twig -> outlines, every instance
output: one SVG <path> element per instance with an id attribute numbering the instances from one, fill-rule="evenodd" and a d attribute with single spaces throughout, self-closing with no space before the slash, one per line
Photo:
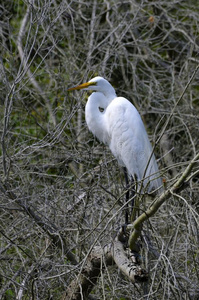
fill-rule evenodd
<path id="1" fill-rule="evenodd" d="M 29 68 L 31 66 L 27 64 L 28 58 L 27 58 L 23 49 L 22 43 L 22 39 L 25 33 L 26 28 L 29 17 L 31 10 L 31 5 L 30 3 L 27 7 L 26 13 L 22 21 L 18 36 L 17 41 L 17 45 L 22 65 L 24 69 L 24 73 L 27 73 L 28 77 L 29 77 L 30 81 L 38 92 L 45 102 L 47 108 L 51 119 L 54 126 L 56 125 L 56 120 L 54 115 L 52 109 L 49 99 L 45 96 L 42 90 L 42 89 L 34 77 L 32 73 Z"/>
<path id="2" fill-rule="evenodd" d="M 185 87 L 182 93 L 175 104 L 169 116 L 164 125 L 161 133 L 159 137 L 156 141 L 155 145 L 157 145 L 164 134 L 169 123 L 179 103 L 182 99 L 187 90 L 196 74 L 199 68 L 199 63 L 192 74 L 191 78 L 190 78 Z"/>
<path id="3" fill-rule="evenodd" d="M 0 182 L 0 190 L 8 197 L 16 202 L 23 210 L 25 212 L 35 221 L 37 225 L 41 227 L 48 235 L 51 239 L 54 244 L 63 251 L 66 256 L 73 264 L 77 264 L 77 261 L 74 254 L 67 248 L 65 239 L 63 238 L 59 232 L 58 228 L 53 224 L 46 220 L 38 216 L 35 212 L 36 210 L 25 204 L 25 200 L 23 203 L 23 199 L 22 197 L 18 198 L 11 190 L 7 184 L 2 185 L 2 182 Z"/>
<path id="4" fill-rule="evenodd" d="M 25 286 L 27 283 L 27 282 L 31 276 L 35 269 L 35 265 L 33 264 L 28 271 L 25 277 L 22 282 L 18 292 L 16 296 L 16 300 L 21 300 L 23 297 L 23 293 L 26 288 Z"/>

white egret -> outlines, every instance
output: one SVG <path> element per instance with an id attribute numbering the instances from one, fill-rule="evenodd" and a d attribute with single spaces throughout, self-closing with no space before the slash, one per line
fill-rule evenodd
<path id="1" fill-rule="evenodd" d="M 105 79 L 101 77 L 96 77 L 87 82 L 69 89 L 67 90 L 69 91 L 82 89 L 95 91 L 88 99 L 85 109 L 86 122 L 90 131 L 102 142 L 108 146 L 120 165 L 126 168 L 130 177 L 137 181 L 137 186 L 141 186 L 146 188 L 148 192 L 159 189 L 162 185 L 162 181 L 159 173 L 157 164 L 148 136 L 141 118 L 137 110 L 133 104 L 123 97 L 117 97 L 114 89 L 110 83 Z"/>

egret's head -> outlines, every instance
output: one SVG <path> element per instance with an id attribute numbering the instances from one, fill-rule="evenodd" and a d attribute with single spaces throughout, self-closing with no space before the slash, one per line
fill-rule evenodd
<path id="1" fill-rule="evenodd" d="M 74 87 L 68 89 L 68 91 L 84 89 L 82 90 L 88 90 L 97 91 L 102 93 L 106 95 L 108 94 L 112 94 L 115 95 L 115 91 L 111 84 L 105 79 L 102 77 L 98 76 L 94 78 L 87 82 Z"/>

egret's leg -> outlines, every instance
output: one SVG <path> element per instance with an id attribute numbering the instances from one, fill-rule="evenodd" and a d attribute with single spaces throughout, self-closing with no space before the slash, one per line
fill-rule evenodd
<path id="1" fill-rule="evenodd" d="M 131 177 L 131 188 L 130 192 L 131 190 L 130 196 L 132 200 L 131 203 L 131 215 L 132 213 L 134 208 L 135 200 L 135 181 L 132 175 Z"/>
<path id="2" fill-rule="evenodd" d="M 131 177 L 131 194 L 130 196 L 132 200 L 131 205 L 131 215 L 130 220 L 132 224 L 135 221 L 137 212 L 138 202 L 137 204 L 138 198 L 136 195 L 136 189 L 137 191 L 136 186 L 137 178 L 136 173 L 135 175 Z"/>
<path id="3" fill-rule="evenodd" d="M 128 224 L 129 223 L 128 218 L 128 208 L 129 194 L 130 196 L 129 189 L 129 180 L 127 170 L 125 167 L 123 168 L 124 174 L 126 185 L 126 191 L 127 189 L 126 194 L 126 201 L 127 205 L 126 203 L 125 216 L 125 224 Z"/>

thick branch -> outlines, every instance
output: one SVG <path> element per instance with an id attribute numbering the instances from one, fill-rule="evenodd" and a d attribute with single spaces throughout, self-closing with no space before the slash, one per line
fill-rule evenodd
<path id="1" fill-rule="evenodd" d="M 131 262 L 130 260 L 127 256 L 124 251 L 123 245 L 120 241 L 116 240 L 115 240 L 112 247 L 111 246 L 111 250 L 114 261 L 119 268 L 122 272 L 124 274 L 133 282 L 141 282 L 146 281 L 148 280 L 148 276 L 147 272 L 143 269 L 142 269 L 140 265 L 133 260 Z M 131 255 L 132 255 L 133 258 L 133 252 Z"/>
<path id="2" fill-rule="evenodd" d="M 98 278 L 105 267 L 106 266 L 112 265 L 115 263 L 122 272 L 125 275 L 133 282 L 142 282 L 148 280 L 148 275 L 146 271 L 142 269 L 140 265 L 136 261 L 136 259 L 133 259 L 133 253 L 131 253 L 131 257 L 127 257 L 123 244 L 116 238 L 113 243 L 106 246 L 104 248 L 100 247 L 94 247 L 91 253 L 77 277 L 72 281 L 68 287 L 66 292 L 62 299 L 63 300 L 74 300 L 87 299 L 89 294 L 96 283 Z"/>

